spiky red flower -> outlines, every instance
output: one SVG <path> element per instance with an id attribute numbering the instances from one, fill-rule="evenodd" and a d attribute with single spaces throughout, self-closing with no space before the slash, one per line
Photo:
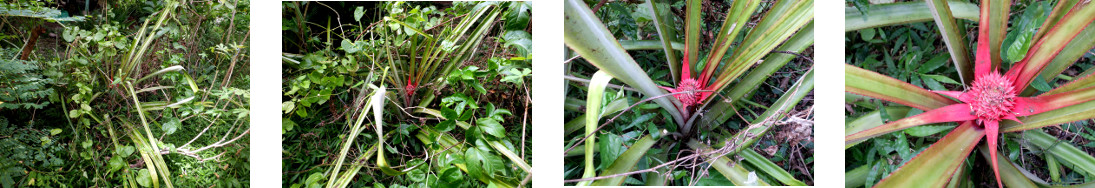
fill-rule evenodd
<path id="1" fill-rule="evenodd" d="M 969 97 L 963 102 L 968 102 L 974 114 L 978 119 L 999 121 L 999 120 L 1008 116 L 1012 116 L 1012 109 L 1015 105 L 1016 90 L 1013 87 L 1010 80 L 995 72 L 993 72 L 976 79 L 975 79 L 972 85 L 966 93 Z"/>
<path id="2" fill-rule="evenodd" d="M 682 72 L 681 79 L 676 88 L 660 87 L 672 93 L 689 91 L 693 91 L 693 93 L 674 94 L 674 97 L 681 101 L 682 105 L 682 111 L 687 113 L 690 109 L 690 107 L 700 103 L 710 95 L 710 92 L 704 92 L 699 90 L 706 90 L 707 86 L 705 82 L 698 81 L 691 77 L 691 68 L 687 54 L 688 54 L 688 50 L 686 49 L 682 51 L 686 54 L 683 59 L 681 68 Z"/>
<path id="3" fill-rule="evenodd" d="M 667 90 L 671 93 L 683 92 L 688 91 L 697 91 L 702 89 L 697 80 L 690 78 L 685 78 L 678 84 L 677 88 L 673 88 L 663 87 L 662 88 Z M 682 105 L 685 109 L 701 102 L 703 98 L 699 92 L 693 92 L 695 93 L 690 93 L 674 94 L 674 97 L 681 101 Z"/>
<path id="4" fill-rule="evenodd" d="M 407 96 L 413 96 L 417 88 L 417 85 L 415 84 L 407 84 L 405 88 L 405 93 L 406 91 Z"/>

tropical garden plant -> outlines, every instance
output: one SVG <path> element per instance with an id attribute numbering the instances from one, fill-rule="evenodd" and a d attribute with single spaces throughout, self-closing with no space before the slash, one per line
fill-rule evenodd
<path id="1" fill-rule="evenodd" d="M 568 50 L 566 78 L 568 82 L 565 114 L 569 121 L 565 126 L 565 184 L 571 185 L 810 185 L 812 156 L 812 119 L 810 94 L 813 87 L 812 66 L 808 50 L 813 44 L 813 1 L 744 1 L 722 2 L 694 0 L 679 1 L 611 2 L 591 2 L 568 0 L 564 2 L 564 41 Z"/>
<path id="2" fill-rule="evenodd" d="M 283 6 L 284 64 L 283 139 L 283 179 L 288 187 L 518 187 L 531 185 L 531 96 L 529 92 L 531 73 L 530 3 L 524 2 L 284 2 Z"/>
<path id="3" fill-rule="evenodd" d="M 855 31 L 861 37 L 852 39 L 845 71 L 845 87 L 849 112 L 848 120 L 845 139 L 848 167 L 846 187 L 889 187 L 962 187 L 980 185 L 993 185 L 1001 187 L 1091 186 L 1095 156 L 1075 145 L 1090 141 L 1069 139 L 1061 134 L 1080 134 L 1090 137 L 1095 91 L 1089 60 L 1077 61 L 1095 45 L 1090 24 L 1095 18 L 1095 8 L 1085 1 L 1058 1 L 1020 2 L 984 0 L 978 5 L 966 2 L 930 0 L 887 4 L 851 2 L 846 11 L 846 31 Z M 955 18 L 961 18 L 976 23 L 976 32 L 968 34 L 962 21 Z M 1048 170 L 1030 166 L 1031 159 L 1023 156 L 1037 156 Z M 877 33 L 887 33 L 882 38 L 898 38 L 892 45 L 877 38 Z M 975 49 L 969 50 L 965 41 L 973 36 Z M 953 62 L 955 69 L 941 70 L 948 60 Z M 982 157 L 969 156 L 976 146 Z M 992 169 L 987 173 L 975 173 L 977 168 Z M 1017 19 L 1010 19 L 1013 9 L 1020 13 Z M 1047 171 L 1051 181 L 1042 180 L 1043 171 Z M 897 26 L 882 27 L 907 23 L 913 28 Z M 944 49 L 950 53 L 926 54 Z M 903 55 L 890 55 L 898 51 L 905 51 Z M 881 45 L 883 49 L 864 49 Z M 916 23 L 933 20 L 934 24 Z M 941 134 L 946 136 L 936 139 L 933 135 Z M 942 43 L 935 42 L 935 38 L 942 38 Z M 1070 69 L 1074 63 L 1079 70 Z"/>
<path id="4" fill-rule="evenodd" d="M 0 52 L 0 134 L 0 187 L 192 187 L 199 186 L 242 187 L 249 184 L 249 112 L 248 1 L 192 2 L 165 1 L 145 2 L 129 1 L 90 3 L 78 7 L 54 1 L 17 1 L 0 3 Z"/>

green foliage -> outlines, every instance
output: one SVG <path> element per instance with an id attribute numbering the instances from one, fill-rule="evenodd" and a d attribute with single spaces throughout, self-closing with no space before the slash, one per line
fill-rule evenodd
<path id="1" fill-rule="evenodd" d="M 6 55 L 0 58 L 0 103 L 0 110 L 5 109 L 41 109 L 50 104 L 48 97 L 53 96 L 55 93 L 51 85 L 54 81 L 41 75 L 39 67 L 36 62 L 31 61 L 11 60 Z"/>
<path id="2" fill-rule="evenodd" d="M 51 133 L 51 130 L 40 130 L 28 126 L 10 125 L 7 119 L 0 117 L 0 135 L 5 135 L 0 137 L 0 187 L 19 187 L 23 185 L 30 186 L 57 186 L 65 184 L 65 180 L 56 175 L 72 171 L 64 167 L 71 165 L 72 161 L 67 160 L 68 156 L 64 151 L 65 144 L 54 140 L 58 139 L 57 134 Z"/>
<path id="3" fill-rule="evenodd" d="M 18 44 L 0 47 L 0 103 L 0 120 L 7 119 L 0 125 L 1 165 L 0 181 L 4 186 L 67 187 L 135 187 L 139 186 L 182 187 L 241 187 L 248 184 L 249 172 L 248 140 L 249 126 L 249 66 L 247 44 L 249 1 L 190 2 L 164 1 L 110 1 L 102 7 L 84 11 L 80 17 L 56 9 L 56 1 L 19 1 L 0 3 L 0 13 L 5 24 L 0 27 L 0 39 L 5 44 Z M 29 37 L 26 31 L 36 27 L 44 28 L 48 34 L 42 34 L 27 61 L 12 60 Z"/>
<path id="4" fill-rule="evenodd" d="M 360 2 L 338 3 L 312 2 L 284 2 L 283 7 L 283 33 L 285 37 L 283 60 L 283 149 L 283 179 L 288 187 L 517 187 L 529 174 L 531 129 L 527 115 L 514 113 L 530 111 L 529 94 L 531 35 L 527 29 L 531 20 L 531 9 L 526 2 L 454 2 L 450 4 L 429 2 Z M 387 105 L 380 109 L 380 117 L 374 119 L 371 112 L 362 112 L 370 102 L 370 93 L 381 85 L 390 89 L 381 92 L 383 101 L 372 101 Z M 378 130 L 377 134 L 354 133 L 357 122 L 363 115 L 362 126 Z M 336 13 L 352 19 L 335 19 Z M 345 158 L 339 164 L 335 158 Z"/>

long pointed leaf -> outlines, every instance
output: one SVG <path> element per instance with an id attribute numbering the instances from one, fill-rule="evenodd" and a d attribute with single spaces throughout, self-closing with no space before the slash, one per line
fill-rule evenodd
<path id="1" fill-rule="evenodd" d="M 676 34 L 676 30 L 669 4 L 671 3 L 664 0 L 648 0 L 643 4 L 654 13 L 653 18 L 654 23 L 659 35 L 659 38 L 669 66 L 671 75 L 675 82 L 679 82 L 680 68 L 680 57 L 671 49 L 676 49 L 671 44 L 678 41 Z"/>
<path id="2" fill-rule="evenodd" d="M 727 154 L 735 154 L 740 151 L 748 148 L 767 133 L 772 127 L 788 113 L 793 110 L 796 105 L 808 94 L 812 91 L 814 85 L 813 78 L 813 71 L 812 69 L 805 74 L 782 96 L 768 108 L 765 112 L 758 116 L 754 121 L 750 123 L 749 127 L 736 133 L 730 138 L 725 139 L 733 141 L 732 145 L 736 147 Z"/>
<path id="3" fill-rule="evenodd" d="M 626 51 L 622 49 L 615 38 L 582 0 L 565 0 L 564 17 L 564 43 L 592 64 L 609 74 L 641 92 L 648 97 L 660 96 L 666 94 L 643 70 Z M 676 107 L 680 106 L 680 101 L 670 100 L 671 96 L 652 100 L 671 114 L 679 125 L 683 125 L 685 120 Z"/>
<path id="4" fill-rule="evenodd" d="M 963 165 L 963 162 L 984 135 L 983 130 L 974 127 L 973 123 L 969 122 L 965 122 L 953 130 L 947 135 L 922 152 L 878 183 L 875 187 L 940 187 L 946 184 L 956 169 Z"/>
<path id="5" fill-rule="evenodd" d="M 1045 95 L 1034 97 L 1024 98 L 1026 97 L 1016 98 L 1015 113 L 1016 116 L 1027 116 L 1044 112 L 1085 102 L 1095 99 L 1095 87 L 1088 87 L 1088 88 L 1062 93 L 1050 95 Z"/>
<path id="6" fill-rule="evenodd" d="M 749 98 L 761 84 L 779 69 L 783 67 L 790 61 L 798 57 L 792 54 L 779 54 L 773 53 L 764 59 L 762 63 L 754 68 L 740 80 L 732 86 L 726 94 L 722 95 L 731 100 L 731 103 L 720 102 L 716 102 L 712 107 L 708 108 L 708 113 L 701 117 L 700 123 L 708 124 L 721 124 L 735 115 L 738 112 L 734 105 L 740 103 L 741 98 Z M 814 40 L 814 24 L 811 22 L 779 47 L 776 51 L 785 51 L 799 53 L 803 52 L 808 47 L 812 47 Z M 712 100 L 723 100 L 716 95 Z"/>
<path id="7" fill-rule="evenodd" d="M 584 138 L 588 135 L 595 134 L 599 123 L 604 89 L 608 83 L 613 78 L 603 71 L 597 71 L 593 76 L 589 85 L 587 97 L 585 124 L 586 132 L 577 138 Z M 585 142 L 585 165 L 583 178 L 590 178 L 596 176 L 596 170 L 594 162 L 595 155 L 593 150 L 596 148 L 596 135 L 592 136 L 589 136 Z M 578 183 L 578 185 L 589 185 L 592 181 L 583 181 Z"/>
<path id="8" fill-rule="evenodd" d="M 957 103 L 954 101 L 911 84 L 871 71 L 850 65 L 845 64 L 845 90 L 848 92 L 897 103 L 924 110 L 929 110 Z"/>
<path id="9" fill-rule="evenodd" d="M 1074 167 L 1078 170 L 1091 174 L 1095 174 L 1095 158 L 1074 146 L 1067 141 L 1063 141 L 1046 133 L 1042 130 L 1023 131 L 1024 140 L 1029 142 L 1041 148 L 1044 152 L 1062 160 L 1059 161 Z"/>
<path id="10" fill-rule="evenodd" d="M 850 144 L 878 136 L 916 126 L 934 123 L 964 121 L 976 119 L 977 117 L 972 114 L 968 104 L 956 104 L 928 111 L 918 115 L 894 121 L 877 127 L 862 131 L 846 136 L 845 144 Z"/>
<path id="11" fill-rule="evenodd" d="M 727 51 L 738 35 L 745 27 L 749 19 L 757 9 L 761 1 L 755 0 L 742 0 L 738 1 L 733 1 L 730 8 L 727 12 L 720 30 L 718 32 L 716 40 L 713 44 L 713 50 L 708 54 L 707 61 L 703 69 L 700 83 L 705 84 L 714 73 L 715 68 L 719 65 Z"/>
<path id="12" fill-rule="evenodd" d="M 1007 187 L 1028 187 L 1033 188 L 1039 186 L 1033 183 L 1026 177 L 1009 161 L 1005 159 L 1006 160 L 998 160 L 994 165 L 999 167 L 1000 169 L 997 173 L 998 177 L 1002 180 L 1004 185 L 1007 185 Z M 983 145 L 977 148 L 981 151 L 981 156 L 988 160 L 992 160 L 990 154 L 994 153 L 987 147 Z M 1008 156 L 1003 153 L 995 152 L 997 154 L 994 156 Z"/>
<path id="13" fill-rule="evenodd" d="M 960 30 L 946 0 L 927 0 L 928 5 L 936 24 L 951 55 L 950 56 L 955 65 L 962 83 L 968 84 L 972 82 L 973 78 L 972 64 L 968 56 L 964 32 Z"/>
<path id="14" fill-rule="evenodd" d="M 739 186 L 766 186 L 769 184 L 758 178 L 751 182 L 749 180 L 749 172 L 736 162 L 731 160 L 727 156 L 723 156 L 714 159 L 711 165 L 726 178 L 736 185 Z M 707 152 L 712 151 L 712 148 L 704 144 L 694 140 L 692 140 L 687 143 L 689 147 L 699 151 Z"/>
<path id="15" fill-rule="evenodd" d="M 657 140 L 653 139 L 650 135 L 646 135 L 637 141 L 632 145 L 623 153 L 606 169 L 602 173 L 603 176 L 608 175 L 624 173 L 631 171 L 639 161 L 654 144 Z M 616 177 L 598 180 L 592 184 L 596 186 L 620 186 L 628 176 L 619 176 Z"/>
<path id="16" fill-rule="evenodd" d="M 789 186 L 806 186 L 806 184 L 796 179 L 789 173 L 761 155 L 750 149 L 748 150 L 744 150 L 738 154 L 747 160 L 750 163 L 757 167 L 758 171 L 764 172 L 768 175 L 776 179 L 782 183 Z"/>
<path id="17" fill-rule="evenodd" d="M 1002 62 L 1000 52 L 1002 47 L 1001 45 L 1006 36 L 1010 11 L 1011 1 L 982 1 L 982 5 L 983 11 L 988 11 L 989 15 L 989 25 L 991 29 L 989 31 L 989 41 L 992 63 L 992 67 L 996 68 L 1000 68 L 1000 62 Z M 986 2 L 993 2 L 986 6 L 985 7 Z"/>
<path id="18" fill-rule="evenodd" d="M 1056 77 L 1052 75 L 1059 75 L 1069 67 L 1073 65 L 1078 59 L 1087 54 L 1088 50 L 1095 48 L 1095 26 L 1089 24 L 1085 29 L 1066 45 L 1064 49 L 1060 51 L 1056 57 L 1039 73 L 1047 82 L 1051 81 Z M 1032 88 L 1027 88 L 1032 93 L 1036 90 Z"/>
<path id="19" fill-rule="evenodd" d="M 781 43 L 798 31 L 813 19 L 813 0 L 800 0 L 798 1 L 777 1 L 768 11 L 757 25 L 749 33 L 743 40 L 738 48 L 734 49 L 733 55 L 730 60 L 726 64 L 711 87 L 717 90 L 721 90 L 728 86 L 731 81 L 736 79 L 759 60 L 769 53 Z M 712 98 L 708 98 L 704 103 L 710 102 Z"/>
<path id="20" fill-rule="evenodd" d="M 883 125 L 890 120 L 886 119 L 882 119 L 882 111 L 881 110 L 868 113 L 850 122 L 846 123 L 845 128 L 845 136 L 849 136 L 856 133 Z M 885 110 L 890 118 L 897 119 L 905 118 L 911 108 L 907 107 L 885 107 Z M 863 140 L 855 142 L 849 143 L 845 145 L 845 149 L 849 148 L 863 141 Z"/>
<path id="21" fill-rule="evenodd" d="M 1095 101 L 1090 101 L 1078 104 L 1024 117 L 1017 118 L 1024 123 L 1021 124 L 1013 121 L 1005 121 L 1001 122 L 1001 132 L 1015 132 L 1056 125 L 1082 120 L 1095 118 Z"/>
<path id="22" fill-rule="evenodd" d="M 933 16 L 927 4 L 913 1 L 913 2 L 892 3 L 871 5 L 867 10 L 861 11 L 853 7 L 847 7 L 845 10 L 845 32 L 878 27 L 911 23 L 924 22 L 933 20 Z M 973 21 L 978 21 L 978 8 L 976 4 L 964 1 L 949 1 L 950 10 L 955 18 L 963 19 Z"/>

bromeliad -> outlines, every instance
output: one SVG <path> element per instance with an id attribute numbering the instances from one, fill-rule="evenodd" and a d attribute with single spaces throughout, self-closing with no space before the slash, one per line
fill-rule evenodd
<path id="1" fill-rule="evenodd" d="M 1017 62 L 1003 75 L 998 72 L 1000 62 L 994 63 L 990 40 L 993 21 L 1001 21 L 989 15 L 990 3 L 1000 3 L 1000 1 L 986 1 L 981 2 L 977 48 L 975 56 L 973 81 L 962 91 L 931 91 L 937 94 L 950 97 L 959 101 L 939 108 L 927 109 L 923 106 L 917 107 L 926 110 L 924 113 L 884 124 L 880 126 L 846 136 L 846 144 L 853 144 L 872 137 L 919 125 L 948 122 L 959 122 L 964 125 L 971 124 L 982 129 L 977 132 L 986 138 L 991 162 L 998 186 L 1002 186 L 997 159 L 997 148 L 1001 122 L 1005 120 L 1012 121 L 1022 124 L 1018 117 L 1029 116 L 1090 101 L 1095 99 L 1095 87 L 1080 87 L 1083 89 L 1054 91 L 1028 97 L 1019 96 L 1045 67 L 1061 50 L 1064 44 L 1052 44 L 1049 35 L 1070 41 L 1080 32 L 1077 28 L 1051 27 L 1045 38 L 1034 45 L 1025 58 Z M 870 93 L 871 91 L 859 90 L 858 86 L 851 86 L 850 92 L 888 100 L 904 104 L 901 99 L 883 95 Z M 1074 17 L 1070 14 L 1061 19 L 1061 23 L 1068 21 L 1082 24 L 1080 28 L 1086 27 L 1091 21 L 1092 17 L 1088 15 Z M 1079 11 L 1081 8 L 1088 9 L 1086 5 L 1076 5 L 1072 13 L 1089 14 L 1090 10 Z M 878 186 L 885 186 L 887 179 L 891 179 L 903 169 L 899 169 L 879 183 Z M 940 146 L 941 141 L 931 147 L 946 147 Z M 862 69 L 848 66 L 858 72 Z M 994 29 L 1007 29 L 1001 26 Z M 918 159 L 914 158 L 907 165 Z"/>

